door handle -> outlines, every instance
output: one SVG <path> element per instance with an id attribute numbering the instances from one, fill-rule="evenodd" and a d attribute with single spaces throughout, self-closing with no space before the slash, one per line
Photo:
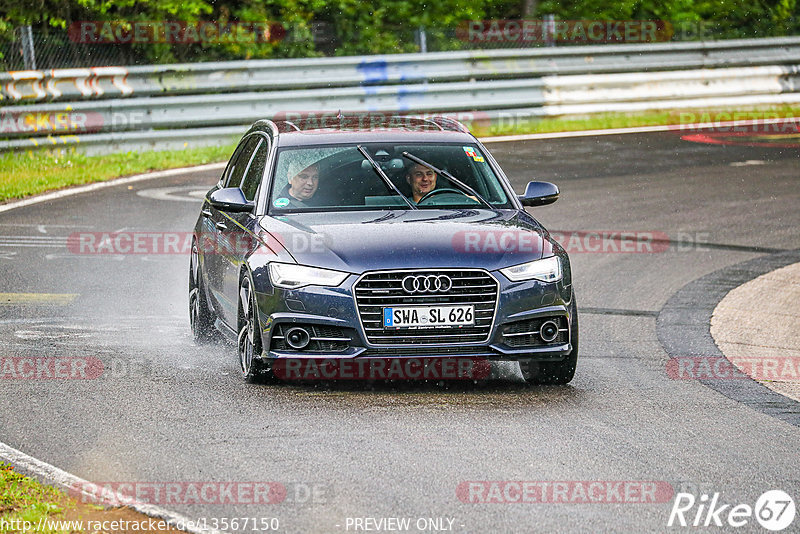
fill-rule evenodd
<path id="1" fill-rule="evenodd" d="M 210 210 L 202 210 L 201 213 L 202 216 L 206 218 L 208 218 L 212 216 L 212 214 Z"/>
<path id="2" fill-rule="evenodd" d="M 215 223 L 216 228 L 220 230 L 226 230 L 227 228 L 227 227 L 224 222 L 220 221 L 220 222 Z"/>

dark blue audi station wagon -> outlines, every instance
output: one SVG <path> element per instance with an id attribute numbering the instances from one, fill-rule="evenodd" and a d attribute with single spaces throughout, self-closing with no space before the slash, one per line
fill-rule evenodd
<path id="1" fill-rule="evenodd" d="M 236 343 L 242 373 L 247 380 L 275 376 L 286 362 L 323 361 L 361 363 L 373 360 L 436 359 L 445 362 L 466 359 L 486 361 L 518 361 L 524 379 L 533 384 L 565 384 L 574 377 L 578 351 L 578 320 L 569 259 L 564 249 L 525 208 L 555 203 L 560 191 L 552 183 L 531 181 L 522 195 L 516 194 L 493 156 L 461 123 L 446 117 L 388 117 L 368 125 L 341 116 L 333 124 L 310 121 L 257 121 L 244 135 L 217 184 L 207 193 L 195 229 L 189 272 L 190 319 L 193 336 L 198 343 L 226 336 Z"/>

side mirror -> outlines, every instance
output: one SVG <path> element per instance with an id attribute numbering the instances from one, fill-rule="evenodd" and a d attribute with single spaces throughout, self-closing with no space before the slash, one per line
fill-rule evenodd
<path id="1" fill-rule="evenodd" d="M 559 190 L 556 185 L 548 182 L 532 181 L 529 182 L 523 195 L 518 196 L 521 203 L 525 206 L 542 206 L 554 203 L 559 199 Z"/>
<path id="2" fill-rule="evenodd" d="M 254 207 L 254 203 L 246 199 L 242 190 L 237 187 L 230 187 L 216 190 L 208 196 L 208 200 L 211 206 L 221 211 L 232 212 L 252 212 Z"/>

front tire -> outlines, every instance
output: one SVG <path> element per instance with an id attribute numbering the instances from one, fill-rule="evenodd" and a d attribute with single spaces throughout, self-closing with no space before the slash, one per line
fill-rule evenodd
<path id="1" fill-rule="evenodd" d="M 520 367 L 523 377 L 527 383 L 541 385 L 563 385 L 569 383 L 573 378 L 575 373 L 578 355 L 579 337 L 577 306 L 574 291 L 570 310 L 570 326 L 571 334 L 570 341 L 573 349 L 561 361 L 551 362 L 538 362 L 532 359 L 520 360 Z"/>
<path id="2" fill-rule="evenodd" d="M 261 345 L 260 326 L 258 319 L 256 296 L 249 276 L 244 276 L 240 285 L 239 298 L 239 327 L 237 347 L 240 367 L 243 376 L 247 382 L 256 382 L 267 378 L 267 372 L 260 358 L 262 349 Z"/>
<path id="3" fill-rule="evenodd" d="M 209 308 L 206 300 L 199 263 L 199 253 L 196 242 L 193 242 L 190 262 L 189 275 L 189 314 L 192 336 L 195 342 L 202 344 L 209 343 L 215 339 L 215 330 L 213 313 Z"/>

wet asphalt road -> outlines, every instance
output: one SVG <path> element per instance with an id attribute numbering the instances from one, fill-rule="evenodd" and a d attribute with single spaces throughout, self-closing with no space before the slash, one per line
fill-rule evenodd
<path id="1" fill-rule="evenodd" d="M 417 518 L 444 518 L 453 532 L 506 532 L 665 531 L 671 504 L 474 504 L 461 502 L 455 491 L 462 481 L 664 481 L 677 490 L 720 492 L 722 502 L 753 504 L 766 489 L 785 489 L 800 505 L 800 429 L 730 399 L 694 381 L 669 379 L 664 367 L 668 358 L 655 333 L 656 315 L 668 299 L 684 285 L 710 272 L 777 250 L 800 249 L 800 153 L 799 149 L 699 144 L 683 141 L 674 132 L 495 144 L 488 145 L 519 191 L 530 178 L 558 183 L 563 193 L 557 204 L 532 211 L 550 230 L 660 231 L 674 241 L 666 251 L 650 254 L 570 252 L 581 315 L 581 352 L 575 381 L 565 387 L 526 387 L 518 382 L 513 367 L 488 384 L 252 385 L 240 380 L 233 346 L 197 347 L 190 338 L 186 308 L 188 255 L 85 256 L 69 252 L 65 237 L 82 231 L 191 231 L 200 204 L 197 195 L 217 180 L 218 172 L 205 172 L 111 188 L 0 214 L 0 293 L 77 294 L 71 303 L 28 302 L 0 306 L 2 356 L 87 356 L 102 359 L 107 372 L 97 380 L 1 380 L 0 441 L 91 481 L 179 482 L 278 481 L 290 492 L 282 505 L 163 504 L 191 518 L 278 518 L 283 532 L 353 532 L 347 518 L 411 517 L 413 533 Z M 759 531 L 754 520 L 740 531 Z"/>

